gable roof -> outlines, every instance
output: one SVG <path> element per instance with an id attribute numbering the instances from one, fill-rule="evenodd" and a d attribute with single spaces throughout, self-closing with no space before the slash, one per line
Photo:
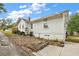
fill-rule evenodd
<path id="1" fill-rule="evenodd" d="M 43 21 L 50 20 L 63 17 L 63 14 L 66 13 L 68 14 L 68 10 L 66 10 L 63 12 L 52 15 L 46 16 L 47 17 L 42 17 L 33 21 L 29 22 L 31 23 L 34 23 Z M 51 18 L 53 19 L 48 19 Z"/>
<path id="2" fill-rule="evenodd" d="M 20 21 L 23 20 L 27 23 L 29 23 L 29 20 L 27 19 L 22 18 L 18 18 L 17 24 L 19 24 Z"/>

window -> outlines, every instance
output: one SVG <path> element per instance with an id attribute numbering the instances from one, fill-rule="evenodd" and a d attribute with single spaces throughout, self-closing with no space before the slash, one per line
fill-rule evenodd
<path id="1" fill-rule="evenodd" d="M 20 30 L 21 28 L 21 23 L 19 26 Z"/>
<path id="2" fill-rule="evenodd" d="M 33 24 L 31 24 L 31 29 L 33 29 Z"/>
<path id="3" fill-rule="evenodd" d="M 44 20 L 43 18 L 44 24 L 44 28 L 48 28 L 47 19 L 46 17 Z"/>
<path id="4" fill-rule="evenodd" d="M 22 29 L 24 29 L 24 25 L 22 25 Z"/>
<path id="5" fill-rule="evenodd" d="M 44 23 L 44 28 L 48 28 L 48 27 L 47 23 Z"/>
<path id="6" fill-rule="evenodd" d="M 25 30 L 26 30 L 27 32 L 28 28 L 27 26 Z"/>

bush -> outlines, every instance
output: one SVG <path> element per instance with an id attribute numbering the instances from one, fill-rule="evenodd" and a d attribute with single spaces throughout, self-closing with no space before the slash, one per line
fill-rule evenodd
<path id="1" fill-rule="evenodd" d="M 7 36 L 11 36 L 12 34 L 12 32 L 10 31 L 5 31 L 1 30 L 1 32 L 5 34 Z"/>
<path id="2" fill-rule="evenodd" d="M 18 27 L 14 26 L 12 28 L 12 33 L 16 33 L 15 34 L 17 33 L 17 28 Z"/>

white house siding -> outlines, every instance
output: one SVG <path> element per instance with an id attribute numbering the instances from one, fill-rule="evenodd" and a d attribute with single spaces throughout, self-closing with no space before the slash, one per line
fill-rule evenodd
<path id="1" fill-rule="evenodd" d="M 26 27 L 27 23 L 23 20 L 21 20 L 18 25 L 18 30 L 21 32 L 25 32 Z M 23 27 L 22 28 L 22 26 L 23 26 Z"/>
<path id="2" fill-rule="evenodd" d="M 61 40 L 65 40 L 65 31 L 66 33 L 64 26 L 64 18 L 62 18 L 64 17 L 60 18 L 49 20 L 47 21 L 48 27 L 49 28 L 44 28 L 44 21 L 40 22 L 33 23 L 33 33 L 35 37 L 38 37 L 47 39 L 52 40 L 56 39 Z M 48 35 L 50 36 L 47 36 Z"/>

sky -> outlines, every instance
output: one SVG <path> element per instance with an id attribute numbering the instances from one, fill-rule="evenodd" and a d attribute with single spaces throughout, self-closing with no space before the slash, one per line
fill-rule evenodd
<path id="1" fill-rule="evenodd" d="M 27 18 L 30 17 L 32 19 L 40 18 L 41 17 L 48 16 L 48 15 L 57 13 L 62 12 L 65 10 L 69 10 L 69 15 L 72 15 L 76 13 L 77 12 L 79 12 L 79 3 L 4 3 L 4 8 L 8 11 L 6 13 L 2 13 L 0 14 L 0 18 L 11 18 L 15 19 L 19 17 Z"/>

